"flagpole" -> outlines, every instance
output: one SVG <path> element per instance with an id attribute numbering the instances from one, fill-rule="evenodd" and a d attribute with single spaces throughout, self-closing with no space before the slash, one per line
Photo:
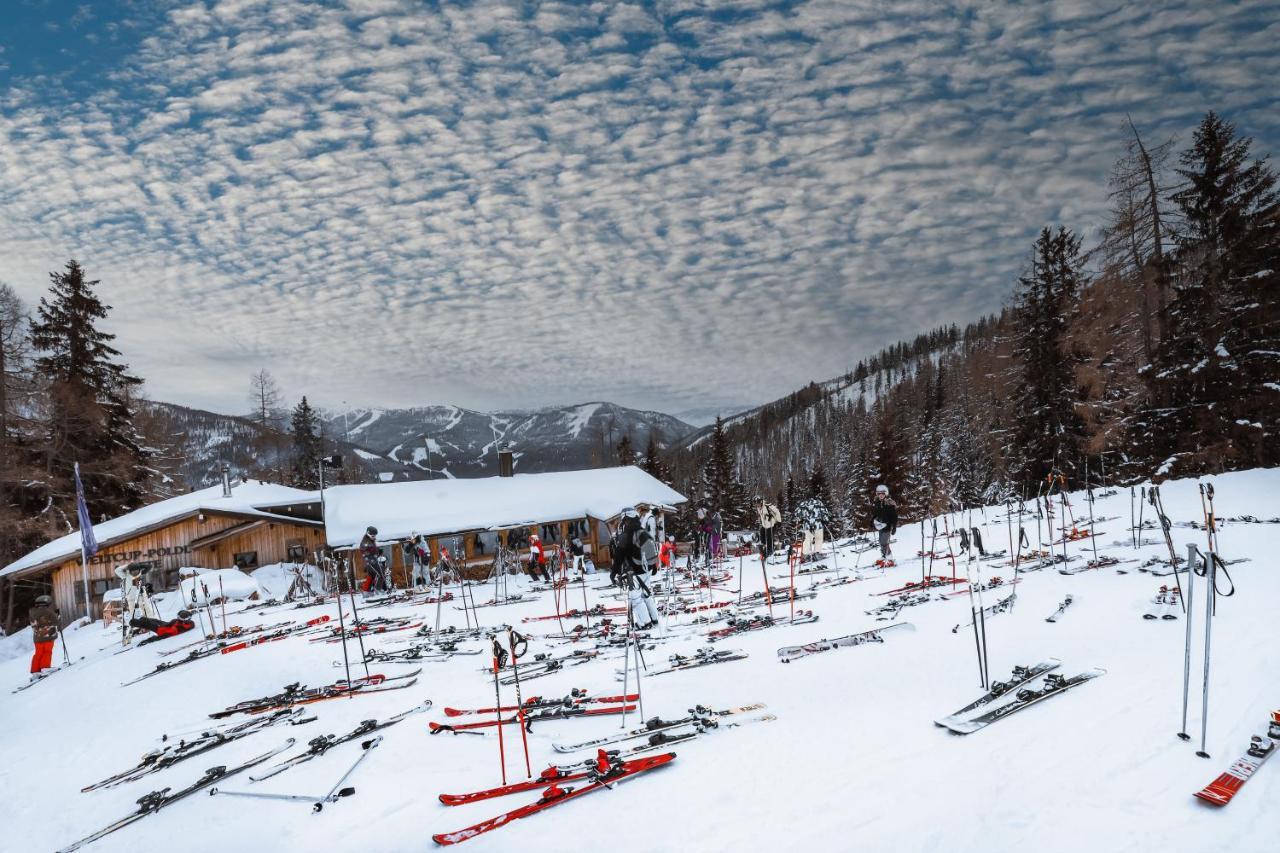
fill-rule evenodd
<path id="1" fill-rule="evenodd" d="M 92 624 L 91 605 L 87 564 L 88 555 L 84 535 L 84 518 L 80 517 L 81 525 L 82 579 L 85 602 L 85 610 L 86 624 Z M 78 461 L 74 465 L 79 504 L 83 506 L 83 496 Z"/>

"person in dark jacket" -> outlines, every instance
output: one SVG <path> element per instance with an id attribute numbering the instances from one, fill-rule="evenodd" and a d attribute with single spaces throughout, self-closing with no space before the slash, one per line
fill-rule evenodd
<path id="1" fill-rule="evenodd" d="M 656 626 L 658 620 L 658 614 L 648 582 L 650 569 L 656 569 L 657 559 L 657 545 L 642 526 L 638 513 L 632 508 L 625 508 L 620 514 L 619 525 L 612 542 L 612 565 L 609 577 L 614 584 L 628 590 L 628 596 L 634 626 L 640 631 Z"/>
<path id="2" fill-rule="evenodd" d="M 195 625 L 191 618 L 193 614 L 187 610 L 180 610 L 174 620 L 163 621 L 148 617 L 136 617 L 129 622 L 131 627 L 152 632 L 156 635 L 143 641 L 139 645 L 182 634 L 193 629 Z"/>
<path id="3" fill-rule="evenodd" d="M 34 650 L 30 671 L 34 681 L 43 670 L 52 668 L 52 658 L 54 645 L 59 633 L 58 617 L 59 613 L 52 605 L 52 598 L 47 595 L 40 595 L 35 600 L 35 606 L 29 611 L 29 619 L 33 630 Z"/>
<path id="4" fill-rule="evenodd" d="M 888 487 L 882 484 L 876 487 L 872 511 L 873 525 L 878 532 L 882 563 L 891 563 L 892 559 L 890 544 L 890 536 L 896 532 L 898 521 L 898 516 L 896 504 L 890 497 Z"/>
<path id="5" fill-rule="evenodd" d="M 378 532 L 376 527 L 369 526 L 360 544 L 360 550 L 367 579 L 366 591 L 389 590 L 390 586 L 387 580 L 384 560 L 376 539 Z"/>

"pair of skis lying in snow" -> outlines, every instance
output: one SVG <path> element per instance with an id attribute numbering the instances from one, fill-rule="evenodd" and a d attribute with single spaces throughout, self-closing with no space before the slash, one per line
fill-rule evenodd
<path id="1" fill-rule="evenodd" d="M 1045 700 L 1051 698 L 1105 674 L 1105 670 L 1098 668 L 1090 669 L 1068 678 L 1051 672 L 1062 664 L 1057 658 L 1048 658 L 1032 667 L 1015 666 L 1009 682 L 994 682 L 987 693 L 960 709 L 935 721 L 936 725 L 942 726 L 957 734 L 969 734 Z M 1040 688 L 1028 687 L 1029 683 L 1044 676 L 1045 680 Z M 1003 704 L 994 704 L 1011 695 L 1013 699 Z M 996 705 L 990 710 L 982 710 L 990 705 Z"/>

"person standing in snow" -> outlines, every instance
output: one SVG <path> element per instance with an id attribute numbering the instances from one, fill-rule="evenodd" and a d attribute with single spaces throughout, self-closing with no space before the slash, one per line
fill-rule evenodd
<path id="1" fill-rule="evenodd" d="M 52 598 L 48 595 L 40 595 L 35 600 L 35 606 L 29 611 L 29 620 L 33 630 L 34 652 L 30 668 L 31 680 L 35 681 L 44 670 L 52 668 L 53 647 L 59 632 L 58 619 L 59 611 L 52 606 Z"/>
<path id="2" fill-rule="evenodd" d="M 711 514 L 708 520 L 709 531 L 708 564 L 709 564 L 720 556 L 723 537 L 723 522 L 721 514 L 718 509 L 714 509 Z"/>
<path id="3" fill-rule="evenodd" d="M 585 559 L 586 555 L 586 548 L 579 535 L 573 535 L 569 543 L 569 547 L 573 562 L 573 567 L 579 576 L 586 574 L 594 574 L 594 568 L 590 562 Z"/>
<path id="4" fill-rule="evenodd" d="M 547 570 L 547 563 L 545 553 L 540 538 L 537 534 L 532 534 L 529 538 L 529 547 L 530 551 L 528 565 L 529 574 L 535 580 L 540 579 L 550 582 L 550 576 Z"/>
<path id="5" fill-rule="evenodd" d="M 694 526 L 694 539 L 693 562 L 699 562 L 703 557 L 706 551 L 709 532 L 709 524 L 705 507 L 699 506 L 696 510 Z"/>
<path id="6" fill-rule="evenodd" d="M 757 496 L 757 514 L 759 522 L 759 538 L 762 554 L 766 559 L 774 553 L 774 528 L 781 523 L 781 514 L 778 508 L 761 496 Z"/>
<path id="7" fill-rule="evenodd" d="M 890 536 L 897 532 L 898 516 L 896 504 L 891 498 L 887 486 L 881 484 L 876 487 L 872 511 L 873 525 L 878 532 L 882 564 L 891 563 L 892 559 L 890 543 Z"/>
<path id="8" fill-rule="evenodd" d="M 385 567 L 381 551 L 376 539 L 378 532 L 376 527 L 370 525 L 360 543 L 360 550 L 367 579 L 365 591 L 373 591 L 390 589 L 385 576 Z"/>
<path id="9" fill-rule="evenodd" d="M 609 578 L 616 585 L 627 590 L 633 624 L 637 630 L 645 630 L 658 624 L 658 615 L 649 583 L 650 566 L 656 567 L 657 547 L 642 526 L 638 515 L 634 509 L 628 507 L 621 512 L 618 528 L 613 537 L 612 548 L 613 561 Z"/>
<path id="10" fill-rule="evenodd" d="M 671 567 L 675 553 L 675 541 L 674 537 L 668 536 L 662 543 L 659 550 L 659 566 L 665 569 Z"/>
<path id="11" fill-rule="evenodd" d="M 649 504 L 641 503 L 636 508 L 640 516 L 641 526 L 649 535 L 654 541 L 658 541 L 657 519 Z"/>

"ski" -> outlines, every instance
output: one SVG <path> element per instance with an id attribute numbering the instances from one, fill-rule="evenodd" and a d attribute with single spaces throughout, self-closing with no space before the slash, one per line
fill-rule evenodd
<path id="1" fill-rule="evenodd" d="M 1151 604 L 1143 615 L 1144 620 L 1177 620 L 1177 615 L 1175 610 L 1180 600 L 1177 587 L 1171 589 L 1166 586 L 1162 585 L 1159 591 L 1152 599 Z"/>
<path id="2" fill-rule="evenodd" d="M 981 611 L 984 616 L 992 616 L 1010 611 L 1016 602 L 1017 594 L 1015 591 L 1005 598 L 1000 600 L 995 603 L 984 608 Z M 957 633 L 963 627 L 969 627 L 973 625 L 973 621 L 962 625 L 958 623 L 952 630 L 952 634 Z"/>
<path id="3" fill-rule="evenodd" d="M 1073 594 L 1067 594 L 1064 599 L 1055 612 L 1046 618 L 1045 622 L 1055 623 L 1060 615 L 1061 616 L 1075 601 Z"/>
<path id="4" fill-rule="evenodd" d="M 94 833 L 61 849 L 58 853 L 70 853 L 153 813 L 195 792 L 208 787 L 221 780 L 231 777 L 260 764 L 291 747 L 295 741 L 291 737 L 278 747 L 248 760 L 234 767 L 219 766 L 208 769 L 201 777 L 191 784 L 173 793 L 167 788 L 152 792 L 138 799 L 138 810 Z"/>
<path id="5" fill-rule="evenodd" d="M 1280 711 L 1273 711 L 1266 736 L 1256 734 L 1252 737 L 1248 750 L 1212 782 L 1204 788 L 1193 795 L 1199 799 L 1216 806 L 1224 806 L 1229 803 L 1248 780 L 1276 750 L 1277 741 L 1280 741 Z"/>
<path id="6" fill-rule="evenodd" d="M 36 675 L 36 677 L 21 685 L 10 692 L 15 693 L 24 691 L 42 682 L 53 675 L 67 668 L 68 665 L 63 665 L 49 668 Z M 83 657 L 76 659 L 83 660 Z"/>
<path id="7" fill-rule="evenodd" d="M 530 713 L 526 711 L 524 715 L 525 727 L 530 730 L 534 722 L 581 717 L 604 716 L 634 711 L 637 706 L 632 704 L 598 708 L 587 708 L 582 706 L 545 708 Z M 507 718 L 452 724 L 443 724 L 432 721 L 429 725 L 431 733 L 460 731 L 514 724 L 520 724 L 520 713 Z"/>
<path id="8" fill-rule="evenodd" d="M 963 579 L 940 576 L 928 576 L 924 580 L 909 582 L 901 587 L 874 594 L 880 597 L 905 593 L 916 592 L 942 586 L 960 583 L 964 583 Z"/>
<path id="9" fill-rule="evenodd" d="M 364 720 L 348 733 L 340 736 L 330 735 L 320 736 L 309 741 L 306 751 L 289 758 L 267 769 L 259 775 L 249 777 L 251 782 L 258 782 L 269 778 L 324 754 L 332 747 L 354 740 L 358 740 L 369 734 L 392 726 L 412 715 L 428 710 L 432 704 L 429 699 L 408 710 L 395 715 L 380 722 L 375 719 Z"/>
<path id="10" fill-rule="evenodd" d="M 639 699 L 639 694 L 631 694 L 614 696 L 588 697 L 585 690 L 575 688 L 569 694 L 562 698 L 531 697 L 525 700 L 523 706 L 526 711 L 559 707 L 571 707 L 583 704 L 618 704 L 624 702 L 633 702 Z M 493 707 L 473 709 L 462 709 L 446 707 L 443 710 L 446 715 L 452 717 L 477 714 L 488 714 L 502 712 L 512 712 L 520 710 L 520 706 L 512 705 L 499 708 Z"/>
<path id="11" fill-rule="evenodd" d="M 318 688 L 306 688 L 297 683 L 287 685 L 281 693 L 274 696 L 245 701 L 208 715 L 215 719 L 227 717 L 239 713 L 264 713 L 269 711 L 322 701 L 352 694 L 364 694 L 395 689 L 403 689 L 413 685 L 421 668 L 410 673 L 390 677 L 380 674 L 375 674 L 350 681 L 340 680 L 331 685 Z M 404 682 L 394 684 L 389 682 Z"/>
<path id="12" fill-rule="evenodd" d="M 916 626 L 908 622 L 901 622 L 833 639 L 824 639 L 802 645 L 785 646 L 778 649 L 777 654 L 783 664 L 799 658 L 843 647 L 851 647 L 871 643 L 883 643 L 883 633 L 896 628 L 904 628 L 914 631 Z"/>
<path id="13" fill-rule="evenodd" d="M 163 673 L 183 665 L 206 658 L 219 653 L 225 644 L 219 643 L 214 646 L 192 650 L 187 656 L 175 661 L 160 662 L 153 670 L 127 682 L 122 683 L 121 686 L 129 686 L 149 678 Z"/>
<path id="14" fill-rule="evenodd" d="M 300 725 L 315 721 L 315 717 L 303 717 L 304 708 L 277 711 L 269 716 L 252 719 L 221 731 L 206 731 L 189 741 L 185 739 L 145 754 L 137 765 L 82 788 L 80 792 L 87 792 L 131 782 L 181 762 L 279 723 L 290 725 Z"/>
<path id="15" fill-rule="evenodd" d="M 935 722 L 935 725 L 946 727 L 947 723 L 985 706 L 1012 691 L 1060 666 L 1062 661 L 1051 657 L 1030 667 L 1014 666 L 1009 682 L 993 682 L 991 688 L 987 693 L 965 706 Z"/>
<path id="16" fill-rule="evenodd" d="M 794 619 L 772 618 L 765 616 L 755 616 L 745 619 L 729 619 L 727 627 L 708 632 L 708 641 L 713 641 L 748 632 L 780 626 L 806 624 L 818 621 L 819 617 L 811 611 L 805 610 L 798 610 Z"/>
<path id="17" fill-rule="evenodd" d="M 642 727 L 623 732 L 573 744 L 552 744 L 553 749 L 559 753 L 571 753 L 632 739 L 649 736 L 655 732 L 679 727 L 695 723 L 699 720 L 713 716 L 724 717 L 762 709 L 766 707 L 762 702 L 723 710 L 714 711 L 701 706 L 690 710 L 688 716 L 670 721 L 655 717 L 647 721 Z"/>
<path id="18" fill-rule="evenodd" d="M 667 749 L 676 744 L 696 739 L 718 728 L 737 728 L 753 723 L 774 721 L 778 718 L 772 714 L 764 714 L 739 720 L 734 719 L 722 724 L 715 718 L 695 722 L 691 731 L 673 733 L 666 731 L 660 731 L 650 735 L 646 743 L 627 750 L 614 753 L 619 758 L 625 759 L 655 751 Z"/>
<path id="19" fill-rule="evenodd" d="M 609 761 L 607 769 L 596 768 L 584 786 L 573 788 L 561 788 L 554 784 L 544 790 L 539 799 L 534 802 L 458 831 L 433 835 L 433 840 L 440 845 L 449 845 L 461 842 L 580 796 L 605 788 L 611 788 L 614 784 L 641 773 L 666 765 L 676 758 L 675 752 L 632 761 Z"/>
<path id="20" fill-rule="evenodd" d="M 1067 678 L 1051 673 L 1046 677 L 1043 689 L 1025 688 L 1017 690 L 1014 701 L 997 707 L 977 717 L 966 720 L 955 720 L 945 719 L 941 721 L 946 728 L 958 734 L 969 734 L 1016 713 L 1041 701 L 1052 697 L 1085 683 L 1104 674 L 1106 670 L 1095 668 Z"/>
<path id="21" fill-rule="evenodd" d="M 644 675 L 648 677 L 711 665 L 747 659 L 748 655 L 745 651 L 737 650 L 719 650 L 715 651 L 705 648 L 700 648 L 691 655 L 671 654 L 668 659 L 671 665 L 664 669 L 645 670 Z M 625 680 L 625 673 L 621 670 L 616 670 L 616 680 Z"/>

